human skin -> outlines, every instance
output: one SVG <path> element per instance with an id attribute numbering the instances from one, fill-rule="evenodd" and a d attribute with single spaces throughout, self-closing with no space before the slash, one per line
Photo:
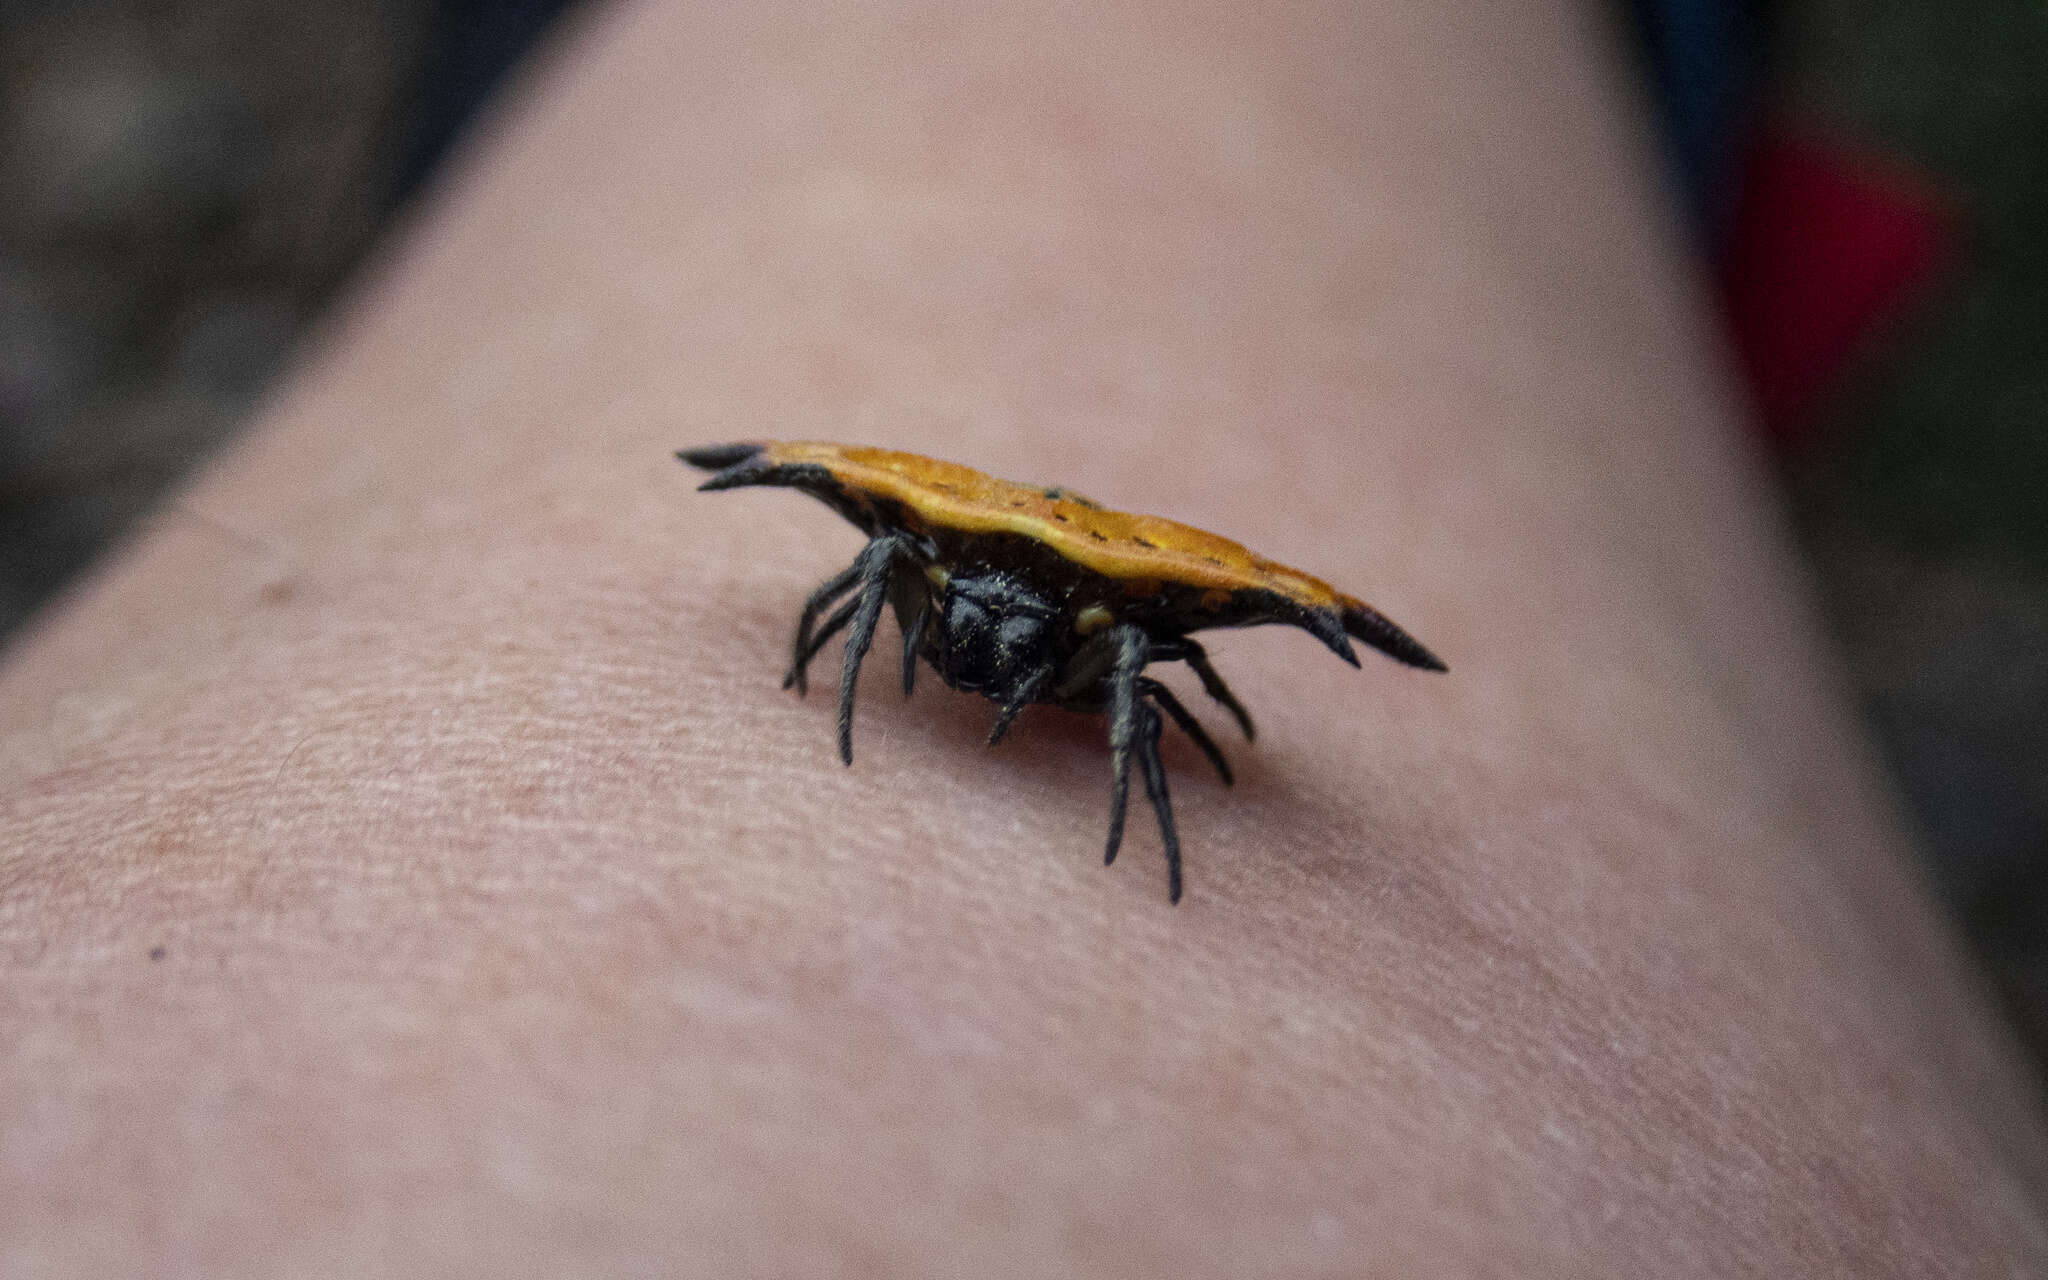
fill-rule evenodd
<path id="1" fill-rule="evenodd" d="M 2048 1270 L 2040 1100 L 1926 897 L 1843 704 L 1766 487 L 1743 439 L 1637 114 L 1600 28 L 1570 6 L 1369 2 L 1328 8 L 619 6 L 572 34 L 358 292 L 248 436 L 9 654 L 0 681 L 0 1270 L 12 1274 L 1069 1274 L 1491 1276 L 2004 1276 Z M 1142 806 L 1115 867 L 1100 865 L 1109 780 L 1101 721 L 1038 708 L 986 751 L 990 704 L 926 681 L 906 703 L 880 661 L 859 705 L 851 770 L 835 757 L 829 649 L 807 702 L 776 688 L 801 596 L 858 550 L 858 534 L 798 494 L 696 494 L 676 446 L 779 435 L 905 447 L 1210 527 L 1367 597 L 1448 660 L 1449 675 L 1340 663 L 1299 631 L 1218 633 L 1210 649 L 1262 728 L 1225 790 L 1184 742 L 1168 748 L 1190 888 L 1175 908 Z"/>

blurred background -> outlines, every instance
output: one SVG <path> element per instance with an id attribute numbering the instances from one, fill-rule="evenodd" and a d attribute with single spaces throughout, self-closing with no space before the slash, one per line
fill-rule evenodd
<path id="1" fill-rule="evenodd" d="M 2048 4 L 2020 0 L 1609 0 L 1617 44 L 1634 62 L 1657 125 L 1674 206 L 1684 211 L 1728 322 L 1729 348 L 1752 389 L 1755 427 L 1779 461 L 1826 606 L 1874 731 L 1920 826 L 1931 879 L 1954 907 L 2039 1062 L 2048 1063 L 2048 141 Z M 559 0 L 0 0 L 0 645 L 186 472 L 217 450 L 288 361 L 294 341 L 417 190 L 501 77 L 576 6 Z"/>

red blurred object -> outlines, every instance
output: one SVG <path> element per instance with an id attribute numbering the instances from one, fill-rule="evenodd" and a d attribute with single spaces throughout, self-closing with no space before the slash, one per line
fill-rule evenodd
<path id="1" fill-rule="evenodd" d="M 1742 189 L 1724 248 L 1721 284 L 1736 351 L 1748 373 L 1763 426 L 1781 448 L 1808 445 L 1826 396 L 1874 334 L 1902 313 L 1951 255 L 1951 204 L 1937 195 L 1931 184 L 1881 160 L 1777 126 L 1759 128 L 1745 158 Z"/>

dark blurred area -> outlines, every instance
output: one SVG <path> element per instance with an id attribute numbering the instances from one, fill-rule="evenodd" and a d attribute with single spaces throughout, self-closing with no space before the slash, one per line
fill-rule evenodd
<path id="1" fill-rule="evenodd" d="M 438 160 L 465 120 L 569 0 L 336 0 L 310 5 L 277 0 L 0 0 L 0 297 L 0 639 L 17 627 L 183 475 L 219 447 L 286 361 L 295 338 Z"/>
<path id="2" fill-rule="evenodd" d="M 1759 423 L 1782 462 L 1824 599 L 1879 740 L 1919 822 L 1935 882 L 1956 907 L 2038 1058 L 2048 1058 L 2048 433 L 2048 8 L 2030 0 L 1640 0 L 1617 10 L 1659 114 L 1673 188 L 1723 289 L 1735 359 L 1750 375 Z M 502 77 L 571 0 L 153 0 L 0 0 L 0 479 L 0 642 L 228 436 L 288 357 L 295 340 Z"/>

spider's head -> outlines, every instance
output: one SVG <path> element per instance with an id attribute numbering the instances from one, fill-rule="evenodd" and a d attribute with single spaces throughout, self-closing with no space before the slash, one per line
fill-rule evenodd
<path id="1" fill-rule="evenodd" d="M 946 583 L 939 609 L 939 664 L 942 675 L 952 687 L 980 693 L 1006 706 L 1024 692 L 1027 684 L 1052 664 L 1057 608 L 1015 574 L 992 572 L 977 575 L 952 575 Z"/>

